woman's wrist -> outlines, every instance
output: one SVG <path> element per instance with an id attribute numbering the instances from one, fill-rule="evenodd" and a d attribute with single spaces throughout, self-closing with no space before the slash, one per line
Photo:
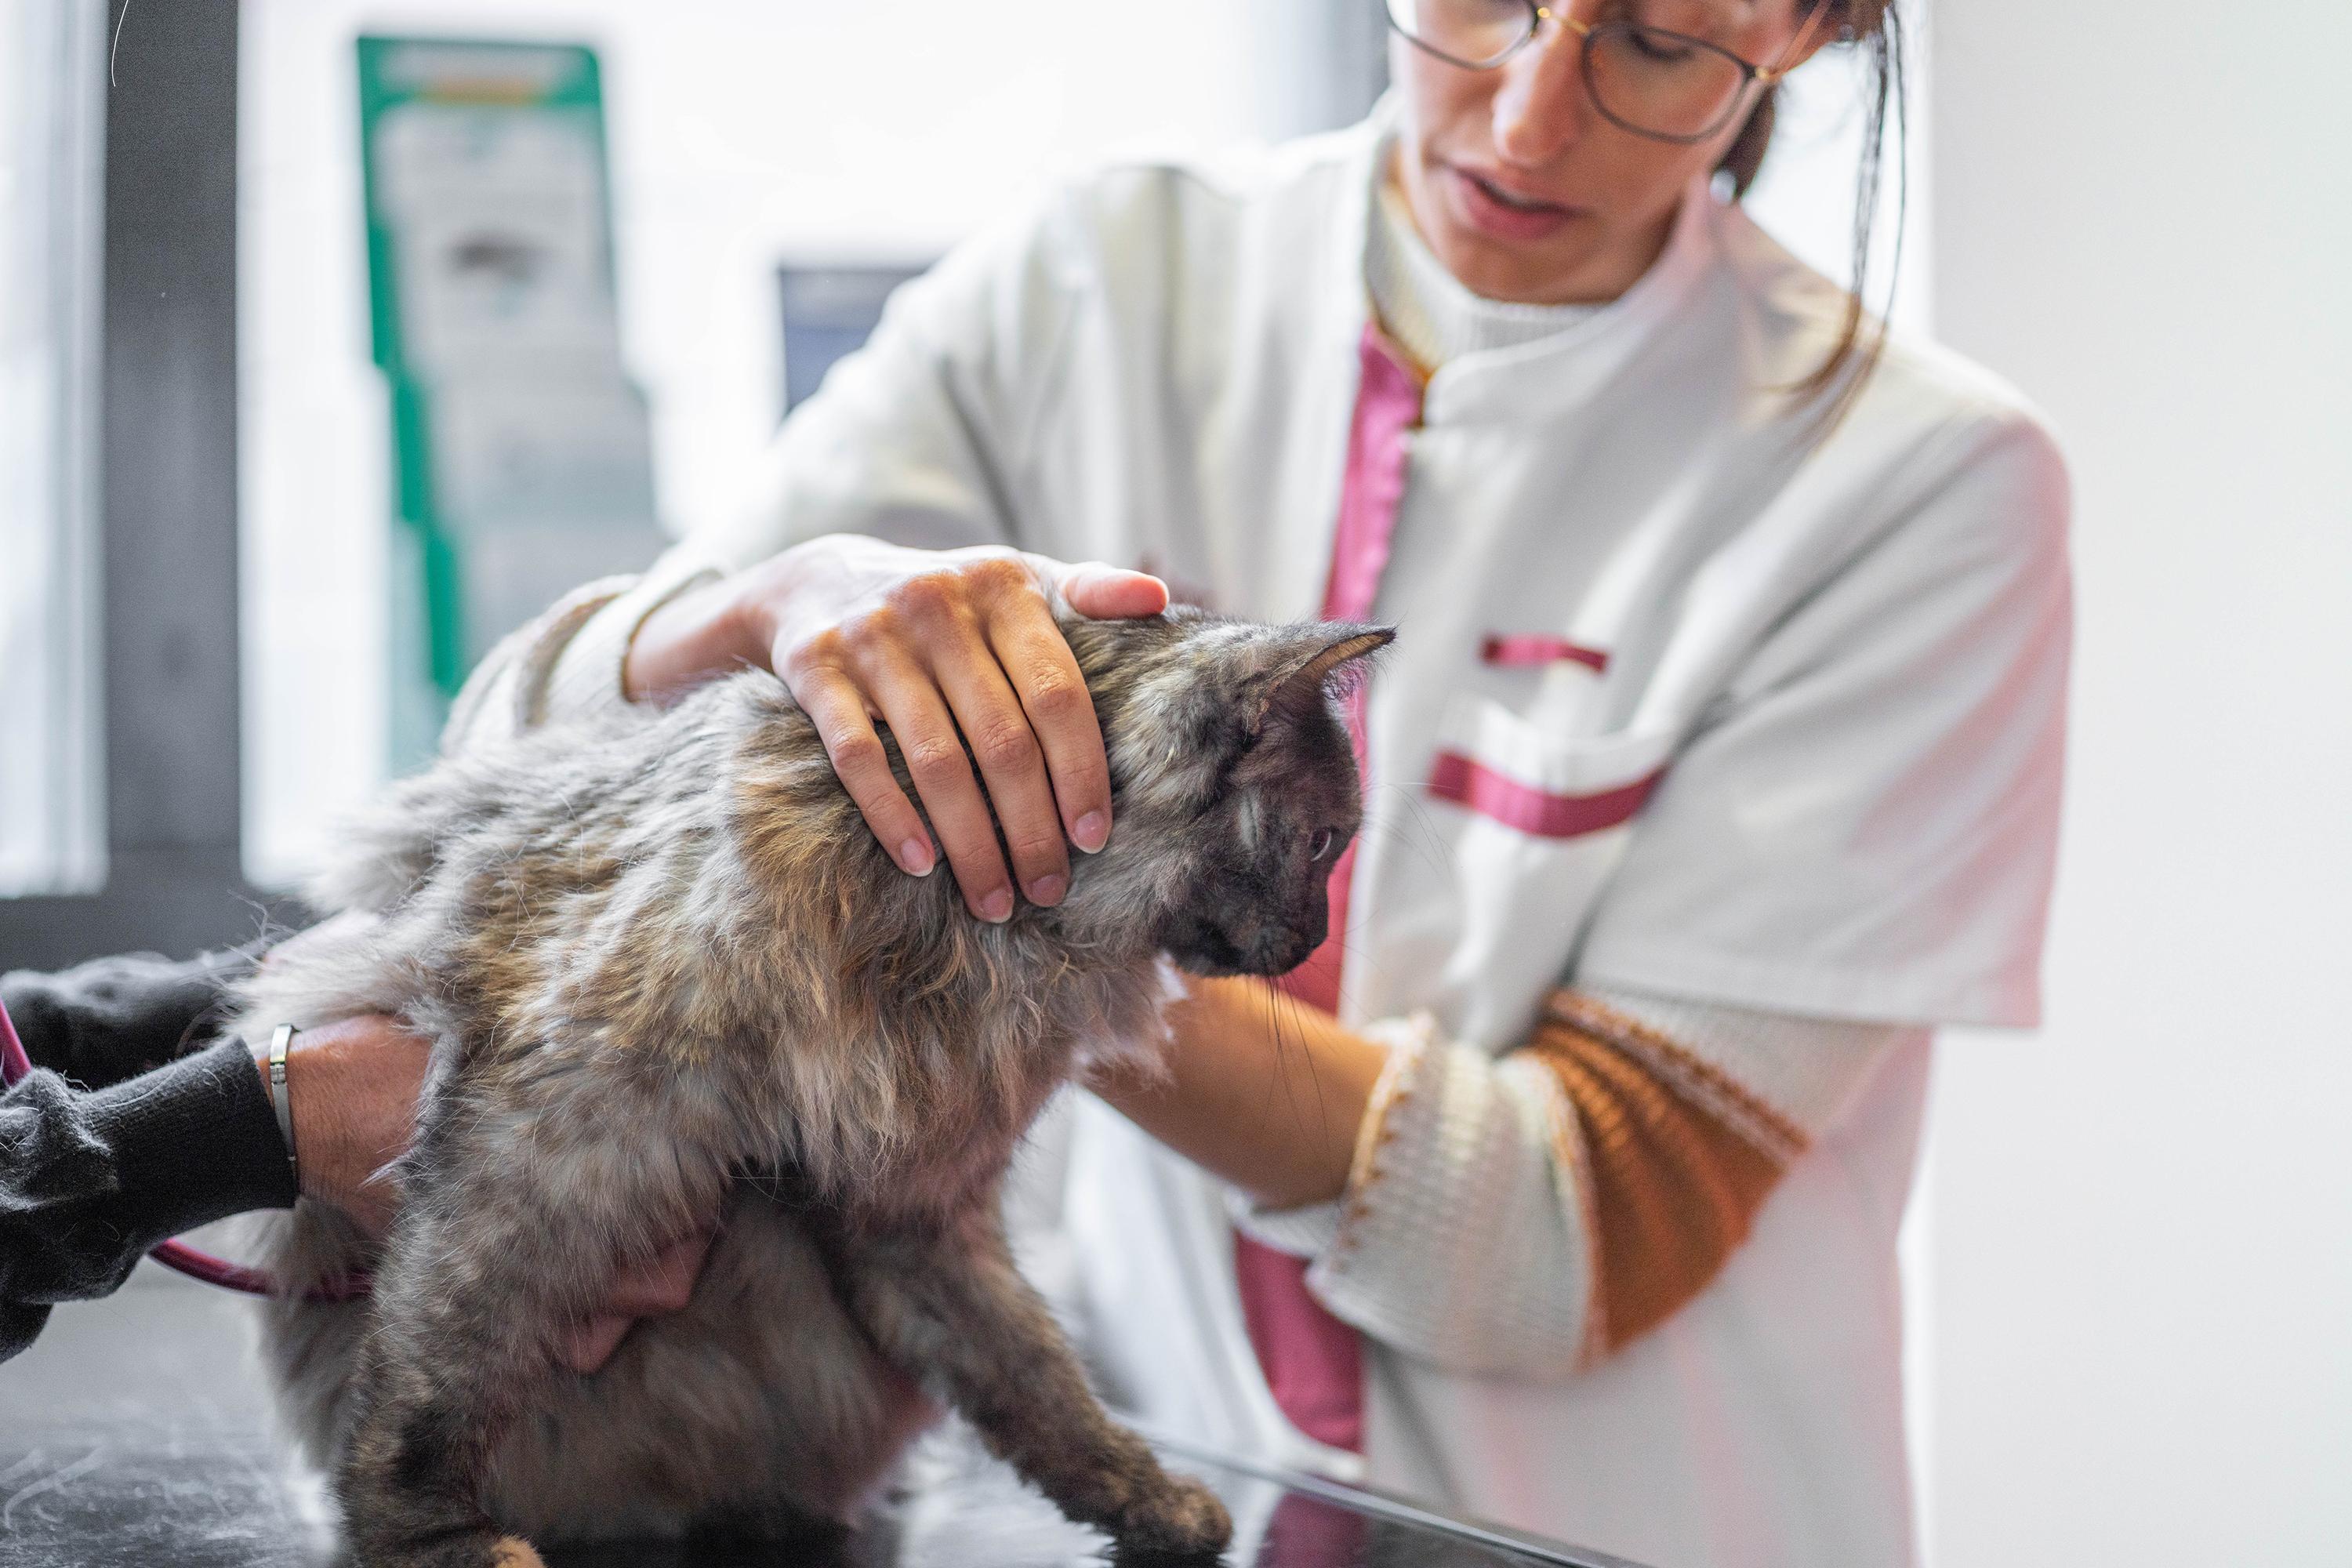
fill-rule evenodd
<path id="1" fill-rule="evenodd" d="M 1265 1208 L 1285 1209 L 1332 1200 L 1345 1192 L 1360 1128 L 1390 1054 L 1387 1047 L 1348 1029 L 1322 1010 L 1291 1000 L 1255 979 L 1192 980 L 1189 995 L 1168 1009 L 1171 1037 L 1163 1075 L 1114 1072 L 1094 1086 L 1096 1094 L 1159 1141 L 1247 1193 Z"/>
<path id="2" fill-rule="evenodd" d="M 284 1091 L 299 1159 L 300 1195 L 341 1208 L 372 1234 L 388 1226 L 398 1195 L 375 1175 L 405 1150 L 413 1132 L 416 1100 L 429 1060 L 430 1045 L 385 1018 L 360 1017 L 297 1031 L 289 1046 Z M 268 1088 L 268 1039 L 250 1043 L 257 1069 Z"/>
<path id="3" fill-rule="evenodd" d="M 761 633 L 762 617 L 758 602 L 742 591 L 740 576 L 724 578 L 677 595 L 650 613 L 635 629 L 622 660 L 622 689 L 630 701 L 671 702 L 714 677 L 748 666 L 767 668 L 771 658 L 769 640 Z"/>

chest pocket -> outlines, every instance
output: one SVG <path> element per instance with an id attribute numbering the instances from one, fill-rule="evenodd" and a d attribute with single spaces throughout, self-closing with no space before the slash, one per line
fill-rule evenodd
<path id="1" fill-rule="evenodd" d="M 1423 795 L 1453 842 L 1460 924 L 1440 983 L 1454 1015 L 1474 1038 L 1508 1033 L 1560 979 L 1592 905 L 1625 850 L 1633 823 L 1662 779 L 1674 744 L 1672 735 L 1633 732 L 1575 737 L 1545 729 L 1488 698 L 1463 695 L 1449 707 Z"/>

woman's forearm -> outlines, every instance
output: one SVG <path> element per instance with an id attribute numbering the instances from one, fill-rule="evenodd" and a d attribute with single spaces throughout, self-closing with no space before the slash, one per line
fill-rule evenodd
<path id="1" fill-rule="evenodd" d="M 1100 1097 L 1160 1142 L 1273 1208 L 1287 1208 L 1337 1198 L 1346 1187 L 1360 1124 L 1388 1057 L 1387 1048 L 1347 1029 L 1328 1013 L 1287 998 L 1255 980 L 1191 981 L 1191 995 L 1169 1010 L 1172 1037 L 1165 1079 L 1155 1082 L 1127 1073 L 1095 1087 Z"/>
<path id="2" fill-rule="evenodd" d="M 743 614 L 743 597 L 733 580 L 720 580 L 679 594 L 647 616 L 631 640 L 623 660 L 622 689 L 631 701 L 670 702 L 710 679 L 749 665 L 767 666 L 771 652 Z"/>

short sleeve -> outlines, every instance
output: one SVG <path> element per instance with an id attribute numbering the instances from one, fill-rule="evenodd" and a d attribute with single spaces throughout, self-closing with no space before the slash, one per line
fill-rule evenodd
<path id="1" fill-rule="evenodd" d="M 1895 1022 L 2024 1026 L 2039 1022 L 2040 962 L 2058 831 L 2071 621 L 2067 482 L 2061 457 L 2040 426 L 2006 413 L 1955 437 L 1959 457 L 1924 500 L 1771 628 L 1672 763 L 1590 921 L 1575 970 L 1575 981 L 1773 1011 Z"/>
<path id="2" fill-rule="evenodd" d="M 1065 191 L 1040 206 L 1017 213 L 959 247 L 929 272 L 896 290 L 868 342 L 831 367 L 817 393 L 787 420 L 764 458 L 748 505 L 687 541 L 696 563 L 734 571 L 818 535 L 850 531 L 925 550 L 1018 542 L 1033 500 L 1023 481 L 1046 404 L 1055 387 L 1076 301 L 1086 282 L 1067 240 L 1073 194 Z"/>

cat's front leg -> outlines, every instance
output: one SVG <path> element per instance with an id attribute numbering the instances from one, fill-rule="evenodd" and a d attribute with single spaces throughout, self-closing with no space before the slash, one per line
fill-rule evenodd
<path id="1" fill-rule="evenodd" d="M 484 1479 L 509 1423 L 556 1372 L 559 1337 L 593 1309 L 615 1255 L 649 1254 L 683 1200 L 715 1209 L 723 1170 L 708 1172 L 709 1194 L 683 1194 L 680 1181 L 691 1161 L 645 1142 L 616 1153 L 609 1137 L 564 1126 L 566 1111 L 542 1108 L 530 1119 L 470 1105 L 442 1121 L 415 1156 L 405 1210 L 375 1278 L 372 1320 L 355 1370 L 354 1419 L 335 1482 L 355 1568 L 538 1568 L 541 1560 L 527 1543 L 502 1533 L 481 1507 Z"/>
<path id="2" fill-rule="evenodd" d="M 1125 1545 L 1173 1553 L 1213 1553 L 1228 1543 L 1233 1527 L 1225 1509 L 1205 1486 L 1166 1472 L 1145 1442 L 1112 1420 L 1087 1384 L 1082 1366 L 1046 1308 L 1013 1266 L 992 1205 L 949 1229 L 856 1238 L 844 1243 L 845 1288 L 858 1316 L 887 1356 L 963 1414 L 993 1453 L 1014 1467 L 1073 1520 L 1105 1530 Z"/>
<path id="3" fill-rule="evenodd" d="M 504 1246 L 477 1250 L 484 1233 L 466 1222 L 413 1206 L 374 1278 L 373 1321 L 362 1343 L 354 1374 L 354 1419 L 335 1478 L 353 1568 L 539 1568 L 540 1559 L 526 1542 L 502 1535 L 480 1506 L 481 1481 L 498 1440 L 534 1379 L 546 1374 L 547 1358 L 536 1329 L 541 1311 L 527 1265 L 511 1272 L 497 1266 L 512 1253 Z M 450 1280 L 442 1271 L 452 1257 L 467 1258 L 466 1278 Z M 521 1298 L 497 1302 L 503 1287 L 519 1287 Z"/>

